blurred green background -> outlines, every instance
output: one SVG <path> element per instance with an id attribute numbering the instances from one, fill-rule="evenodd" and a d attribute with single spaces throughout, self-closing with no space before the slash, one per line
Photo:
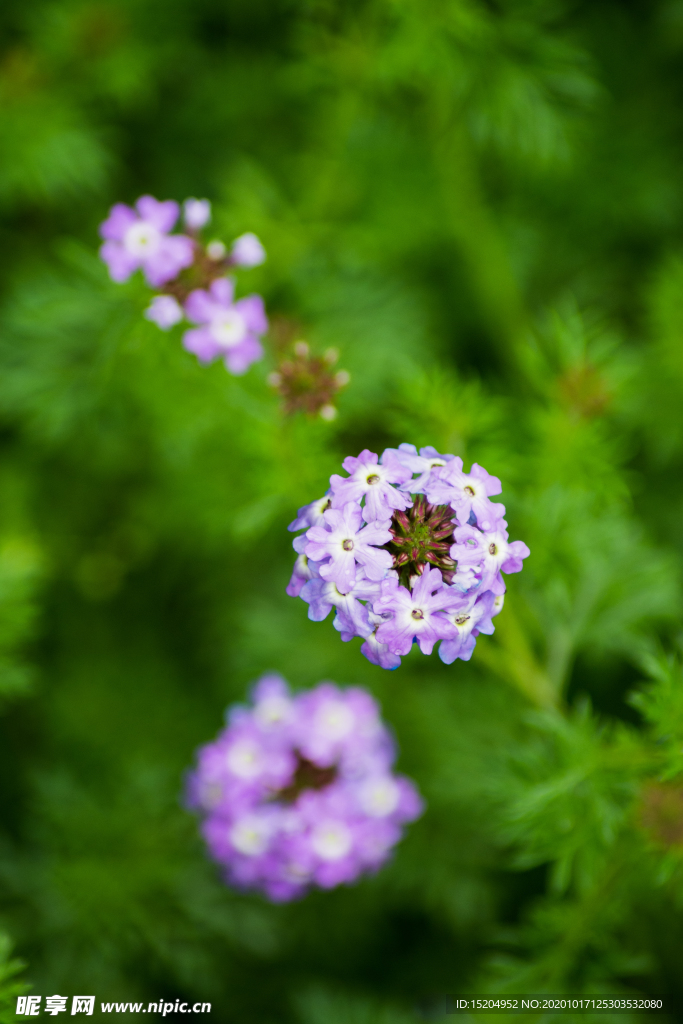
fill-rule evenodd
<path id="1" fill-rule="evenodd" d="M 683 992 L 683 685 L 678 660 L 683 546 L 683 2 L 663 0 L 5 0 L 0 10 L 0 935 L 0 1019 L 9 1021 L 22 983 L 43 995 L 95 993 L 100 1000 L 206 1000 L 225 1024 L 399 1024 L 440 1019 L 438 995 L 455 991 Z M 183 772 L 254 678 L 270 668 L 302 688 L 327 678 L 372 689 L 400 742 L 400 769 L 417 780 L 429 807 L 379 876 L 278 908 L 224 887 L 179 799 Z M 406 441 L 457 453 L 501 477 L 511 534 L 532 547 L 524 572 L 509 579 L 509 597 L 493 638 L 481 638 L 471 663 L 448 666 L 414 652 L 397 673 L 382 672 L 284 593 L 293 558 L 286 526 L 299 506 L 319 496 L 344 456 Z M 149 192 L 160 198 L 210 197 L 218 238 L 255 230 L 270 254 L 265 266 L 240 275 L 241 289 L 262 291 L 270 314 L 291 318 L 317 351 L 334 344 L 351 376 L 335 423 L 283 415 L 267 380 L 269 358 L 236 380 L 219 364 L 205 369 L 141 315 L 149 294 L 140 280 L 113 286 L 97 256 L 97 228 L 112 203 Z"/>

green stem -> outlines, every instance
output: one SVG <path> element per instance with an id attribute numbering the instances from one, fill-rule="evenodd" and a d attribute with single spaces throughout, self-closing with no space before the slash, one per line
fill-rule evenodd
<path id="1" fill-rule="evenodd" d="M 477 649 L 478 659 L 503 679 L 519 691 L 536 706 L 546 709 L 560 707 L 560 693 L 536 658 L 513 608 L 506 605 L 502 613 L 496 620 L 496 628 L 495 639 L 481 643 L 482 637 Z"/>

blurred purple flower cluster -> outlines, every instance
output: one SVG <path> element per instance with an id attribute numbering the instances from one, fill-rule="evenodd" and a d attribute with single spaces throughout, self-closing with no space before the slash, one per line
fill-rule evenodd
<path id="1" fill-rule="evenodd" d="M 224 866 L 228 882 L 239 887 L 260 890 L 273 901 L 286 901 L 300 896 L 313 886 L 329 889 L 380 868 L 401 836 L 403 824 L 420 816 L 423 804 L 413 782 L 392 772 L 396 751 L 373 698 L 361 688 L 338 689 L 333 683 L 322 683 L 311 691 L 292 696 L 285 681 L 278 675 L 266 675 L 254 686 L 252 706 L 231 708 L 226 727 L 213 742 L 199 749 L 197 766 L 188 778 L 188 805 L 203 814 L 202 832 L 213 858 Z"/>
<path id="2" fill-rule="evenodd" d="M 142 196 L 133 208 L 120 203 L 113 206 L 108 217 L 100 227 L 100 234 L 105 240 L 99 252 L 115 282 L 125 282 L 136 270 L 141 269 L 148 284 L 159 291 L 145 312 L 146 317 L 165 331 L 186 319 L 197 326 L 185 332 L 182 344 L 204 364 L 221 357 L 232 374 L 243 374 L 263 353 L 259 338 L 268 328 L 262 297 L 254 295 L 234 301 L 234 280 L 226 275 L 234 267 L 251 268 L 265 261 L 265 252 L 258 238 L 251 232 L 236 238 L 229 252 L 222 242 L 214 240 L 203 246 L 198 233 L 210 222 L 211 210 L 209 200 L 187 199 L 182 207 L 186 234 L 170 234 L 180 217 L 180 206 L 174 201 L 160 202 L 150 196 Z"/>
<path id="3" fill-rule="evenodd" d="M 414 643 L 427 655 L 440 640 L 439 656 L 446 664 L 471 658 L 478 633 L 494 633 L 492 618 L 502 609 L 505 587 L 501 573 L 519 572 L 530 549 L 521 541 L 509 542 L 504 506 L 489 500 L 501 492 L 501 482 L 475 463 L 465 474 L 461 457 L 439 454 L 434 448 L 402 444 L 396 449 L 386 449 L 380 458 L 367 450 L 342 462 L 349 476 L 332 475 L 327 495 L 300 509 L 290 531 L 306 530 L 292 541 L 298 556 L 286 593 L 301 597 L 309 606 L 309 618 L 320 622 L 335 607 L 334 625 L 345 642 L 357 635 L 364 640 L 360 650 L 372 662 L 386 669 L 397 668 Z"/>

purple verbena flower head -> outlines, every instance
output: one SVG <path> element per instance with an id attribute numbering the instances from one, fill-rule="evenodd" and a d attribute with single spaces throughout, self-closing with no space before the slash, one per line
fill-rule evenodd
<path id="1" fill-rule="evenodd" d="M 261 296 L 252 295 L 234 302 L 234 281 L 224 277 L 213 281 L 208 291 L 200 289 L 191 292 L 185 303 L 185 312 L 188 320 L 202 326 L 187 331 L 183 338 L 184 347 L 195 355 L 203 363 L 209 363 L 219 357 L 223 359 L 228 370 L 234 374 L 243 374 L 253 362 L 261 358 L 263 352 L 259 337 L 269 329 Z"/>
<path id="2" fill-rule="evenodd" d="M 185 200 L 183 207 L 183 221 L 188 230 L 195 232 L 199 230 L 208 224 L 211 218 L 211 205 L 208 199 L 197 199 L 192 197 Z"/>
<path id="3" fill-rule="evenodd" d="M 230 254 L 231 263 L 246 269 L 261 265 L 266 259 L 266 253 L 264 248 L 258 237 L 254 233 L 248 232 L 238 237 L 233 243 Z"/>
<path id="4" fill-rule="evenodd" d="M 273 674 L 263 677 L 253 690 L 251 705 L 232 709 L 222 734 L 198 751 L 196 768 L 188 775 L 187 804 L 202 815 L 202 832 L 212 857 L 223 867 L 228 883 L 240 888 L 258 890 L 275 902 L 299 897 L 312 887 L 330 888 L 379 869 L 401 837 L 404 825 L 422 814 L 422 801 L 413 782 L 394 773 L 395 748 L 390 733 L 382 722 L 376 702 L 367 692 L 354 686 L 343 691 L 331 683 L 322 683 L 311 691 L 292 696 L 283 678 Z"/>
<path id="5" fill-rule="evenodd" d="M 331 475 L 329 491 L 320 499 L 303 507 L 288 529 L 305 531 L 292 541 L 298 557 L 287 592 L 306 601 L 310 620 L 321 621 L 335 608 L 334 625 L 344 642 L 361 637 L 361 652 L 375 665 L 394 670 L 415 643 L 427 655 L 441 641 L 440 654 L 445 663 L 470 659 L 478 635 L 495 631 L 491 619 L 501 612 L 505 587 L 501 573 L 519 572 L 530 549 L 521 541 L 509 542 L 503 506 L 492 502 L 490 496 L 500 493 L 500 481 L 475 463 L 466 475 L 460 457 L 441 454 L 433 448 L 403 444 L 378 456 L 367 450 L 342 462 L 349 476 Z"/>
<path id="6" fill-rule="evenodd" d="M 100 249 L 100 255 L 108 267 L 111 278 L 117 282 L 125 282 L 135 270 L 142 269 L 148 284 L 154 287 L 161 287 L 178 275 L 181 270 L 191 265 L 194 258 L 194 242 L 184 235 L 169 235 L 179 216 L 179 205 L 173 201 L 160 202 L 150 196 L 143 196 L 135 203 L 135 209 L 120 203 L 113 205 L 108 218 L 100 225 L 100 234 L 105 240 Z"/>

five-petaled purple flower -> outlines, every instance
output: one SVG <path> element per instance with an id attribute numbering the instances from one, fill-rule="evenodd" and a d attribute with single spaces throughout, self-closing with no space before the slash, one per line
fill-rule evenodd
<path id="1" fill-rule="evenodd" d="M 421 575 L 415 579 L 411 589 L 399 585 L 397 580 L 387 579 L 381 583 L 381 597 L 373 602 L 373 608 L 378 614 L 391 613 L 392 617 L 377 628 L 377 641 L 384 643 L 396 654 L 407 655 L 415 638 L 423 654 L 431 654 L 435 643 L 439 640 L 452 639 L 455 635 L 455 627 L 443 613 L 462 603 L 462 594 L 454 588 L 444 587 L 440 570 L 426 567 Z"/>
<path id="2" fill-rule="evenodd" d="M 449 504 L 455 509 L 459 523 L 465 524 L 469 521 L 470 515 L 474 515 L 481 529 L 490 530 L 506 511 L 503 505 L 490 502 L 489 497 L 501 493 L 501 482 L 477 464 L 473 464 L 469 475 L 463 472 L 462 458 L 454 457 L 442 467 L 436 467 L 425 487 L 425 492 L 429 501 L 435 504 Z"/>
<path id="3" fill-rule="evenodd" d="M 387 452 L 392 452 L 401 464 L 407 467 L 412 474 L 417 473 L 418 477 L 412 477 L 405 483 L 401 485 L 402 489 L 408 489 L 412 494 L 424 493 L 425 484 L 429 481 L 432 475 L 431 471 L 438 467 L 444 466 L 456 457 L 450 454 L 444 455 L 440 454 L 431 446 L 427 446 L 420 449 L 418 454 L 416 446 L 406 443 L 401 443 L 398 449 L 387 449 Z"/>
<path id="4" fill-rule="evenodd" d="M 105 240 L 100 250 L 100 255 L 108 267 L 110 275 L 115 282 L 125 282 L 135 270 L 141 268 L 149 285 L 153 287 L 161 287 L 177 276 L 181 270 L 191 265 L 194 257 L 194 242 L 184 235 L 169 235 L 179 217 L 179 205 L 173 201 L 160 202 L 150 196 L 143 196 L 135 203 L 135 209 L 120 203 L 113 206 L 108 217 L 100 227 L 100 234 Z"/>
<path id="5" fill-rule="evenodd" d="M 221 356 L 232 374 L 241 374 L 264 353 L 258 336 L 265 333 L 268 327 L 262 298 L 256 294 L 233 302 L 234 282 L 228 278 L 217 278 L 211 285 L 208 291 L 198 290 L 192 291 L 185 303 L 185 312 L 190 321 L 203 326 L 187 331 L 183 337 L 183 344 L 186 349 L 196 355 L 201 362 L 208 363 Z"/>
<path id="6" fill-rule="evenodd" d="M 378 598 L 381 592 L 380 583 L 366 577 L 364 569 L 360 566 L 357 571 L 355 584 L 347 591 L 342 592 L 336 584 L 314 576 L 302 584 L 300 595 L 309 605 L 309 618 L 313 621 L 321 621 L 326 618 L 332 608 L 336 608 L 335 626 L 342 635 L 342 640 L 350 640 L 355 636 L 369 637 L 374 631 L 375 624 L 372 619 L 370 606 L 362 603 Z"/>
<path id="7" fill-rule="evenodd" d="M 451 664 L 455 659 L 469 660 L 476 644 L 476 635 L 481 633 L 490 634 L 495 631 L 491 619 L 501 610 L 503 597 L 498 598 L 490 590 L 479 594 L 475 592 L 465 597 L 460 606 L 453 606 L 448 615 L 449 621 L 453 624 L 457 631 L 455 636 L 444 641 L 440 648 L 440 658 L 447 664 Z M 495 606 L 497 601 L 501 602 L 499 606 Z"/>
<path id="8" fill-rule="evenodd" d="M 392 556 L 380 546 L 390 541 L 389 520 L 370 524 L 361 529 L 362 515 L 360 506 L 354 502 L 349 502 L 340 509 L 330 508 L 323 513 L 324 526 L 311 526 L 306 535 L 308 542 L 304 550 L 305 554 L 320 564 L 319 571 L 322 579 L 335 583 L 342 593 L 347 593 L 356 581 L 356 564 L 363 566 L 368 580 L 382 580 L 393 564 Z"/>
<path id="9" fill-rule="evenodd" d="M 513 573 L 521 571 L 523 567 L 523 559 L 529 555 L 529 549 L 523 541 L 509 542 L 505 519 L 499 519 L 492 530 L 484 532 L 472 526 L 457 527 L 454 532 L 455 543 L 451 548 L 451 557 L 457 560 L 460 566 L 472 568 L 481 578 L 481 586 L 483 590 L 489 589 L 496 595 L 505 593 L 505 587 L 500 572 Z"/>
<path id="10" fill-rule="evenodd" d="M 395 747 L 372 696 L 358 687 L 342 690 L 326 682 L 293 697 L 282 677 L 268 674 L 255 685 L 251 706 L 231 708 L 227 726 L 215 741 L 199 749 L 196 769 L 188 776 L 187 803 L 203 815 L 202 832 L 212 856 L 224 869 L 227 882 L 240 888 L 258 890 L 278 903 L 299 897 L 312 887 L 331 888 L 382 867 L 401 837 L 404 825 L 422 813 L 422 801 L 412 781 L 394 773 Z"/>
<path id="11" fill-rule="evenodd" d="M 343 467 L 350 475 L 345 478 L 333 473 L 330 480 L 333 507 L 338 508 L 350 501 L 359 502 L 364 496 L 365 502 L 362 513 L 366 522 L 371 522 L 377 519 L 388 520 L 395 509 L 407 509 L 411 503 L 407 496 L 391 485 L 402 484 L 411 479 L 411 471 L 400 463 L 392 451 L 388 450 L 383 454 L 382 465 L 378 465 L 378 456 L 365 448 L 358 457 L 348 457 L 342 462 Z"/>
<path id="12" fill-rule="evenodd" d="M 394 670 L 415 643 L 427 655 L 439 641 L 439 655 L 446 664 L 471 658 L 478 634 L 494 632 L 492 618 L 501 611 L 505 586 L 501 574 L 519 572 L 530 549 L 521 541 L 509 542 L 504 506 L 489 499 L 501 491 L 500 481 L 475 463 L 467 474 L 459 457 L 441 454 L 433 448 L 403 444 L 385 451 L 381 458 L 367 450 L 342 462 L 349 476 L 332 475 L 328 494 L 301 508 L 288 529 L 305 531 L 292 541 L 298 558 L 286 592 L 307 602 L 309 619 L 320 622 L 335 607 L 334 625 L 345 642 L 357 636 L 363 640 L 361 651 L 372 663 Z"/>

